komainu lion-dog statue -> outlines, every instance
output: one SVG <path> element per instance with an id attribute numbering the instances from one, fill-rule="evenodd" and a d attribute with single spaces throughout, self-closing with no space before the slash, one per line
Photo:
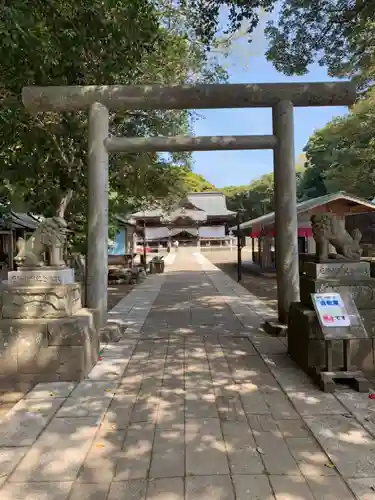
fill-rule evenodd
<path id="1" fill-rule="evenodd" d="M 32 235 L 26 240 L 19 238 L 17 242 L 18 253 L 14 259 L 17 264 L 23 267 L 43 267 L 47 265 L 55 267 L 64 267 L 65 263 L 62 259 L 63 251 L 65 244 L 68 231 L 66 221 L 60 217 L 45 218 L 39 225 Z M 45 261 L 45 255 L 47 258 Z"/>
<path id="2" fill-rule="evenodd" d="M 340 259 L 354 261 L 359 261 L 362 254 L 362 250 L 359 244 L 361 240 L 362 236 L 361 232 L 356 228 L 351 235 L 347 232 L 334 213 L 322 213 L 313 215 L 311 217 L 312 234 L 316 243 L 316 253 L 318 261 L 323 262 L 332 259 Z M 329 254 L 329 247 L 330 243 L 335 249 L 338 254 Z"/>
<path id="3" fill-rule="evenodd" d="M 47 265 L 54 267 L 63 267 L 67 266 L 63 258 L 64 249 L 68 233 L 72 232 L 68 228 L 64 217 L 67 206 L 73 195 L 73 191 L 69 190 L 62 198 L 55 216 L 42 220 L 32 235 L 26 240 L 18 237 L 17 246 L 18 253 L 14 259 L 17 264 L 22 267 L 43 267 Z"/>

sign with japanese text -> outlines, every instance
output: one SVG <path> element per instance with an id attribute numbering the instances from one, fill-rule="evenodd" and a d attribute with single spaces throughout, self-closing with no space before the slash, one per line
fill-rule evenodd
<path id="1" fill-rule="evenodd" d="M 312 298 L 315 309 L 322 327 L 349 327 L 351 324 L 350 319 L 340 294 L 331 292 L 333 293 L 326 293 L 312 294 Z"/>

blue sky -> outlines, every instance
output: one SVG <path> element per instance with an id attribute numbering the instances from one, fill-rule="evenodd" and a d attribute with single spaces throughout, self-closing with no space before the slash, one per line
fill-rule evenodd
<path id="1" fill-rule="evenodd" d="M 266 173 L 272 172 L 272 151 L 220 151 L 218 152 L 198 152 L 193 154 L 194 166 L 194 171 L 202 175 L 217 187 L 246 184 Z M 277 72 L 271 63 L 267 62 L 264 56 L 265 44 L 263 34 L 263 27 L 261 26 L 252 45 L 248 45 L 244 39 L 237 42 L 232 54 L 224 62 L 229 74 L 229 83 L 251 83 L 325 81 L 330 80 L 325 69 L 318 66 L 312 66 L 309 74 L 302 77 L 287 77 Z M 268 134 L 272 133 L 271 109 L 246 109 L 222 110 L 199 110 L 200 119 L 194 125 L 194 135 L 245 135 Z M 296 159 L 302 151 L 310 135 L 317 129 L 322 127 L 335 116 L 346 114 L 348 108 L 338 107 L 319 107 L 315 108 L 295 108 L 294 120 L 295 132 L 295 149 Z"/>

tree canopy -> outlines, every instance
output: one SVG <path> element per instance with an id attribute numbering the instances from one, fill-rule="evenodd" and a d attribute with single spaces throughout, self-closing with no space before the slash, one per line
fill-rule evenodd
<path id="1" fill-rule="evenodd" d="M 192 81 L 224 81 L 225 73 L 213 57 L 208 57 L 202 45 L 190 34 L 181 14 L 174 12 L 175 29 L 165 25 L 171 16 L 164 13 L 162 7 L 146 0 L 120 1 L 83 0 L 79 2 L 60 0 L 43 1 L 15 0 L 2 7 L 0 61 L 0 168 L 3 196 L 12 198 L 15 192 L 29 210 L 49 215 L 55 211 L 63 195 L 70 190 L 74 192 L 72 201 L 68 208 L 68 218 L 74 229 L 83 234 L 86 217 L 87 195 L 87 113 L 48 113 L 30 116 L 19 101 L 23 85 L 54 85 L 163 83 L 174 84 Z M 180 181 L 181 171 L 174 165 L 182 165 L 190 169 L 190 154 L 181 154 L 168 158 L 153 154 L 122 154 L 111 158 L 109 203 L 111 216 L 118 210 L 134 209 L 151 200 L 177 195 L 184 186 Z M 189 112 L 169 111 L 141 112 L 119 112 L 110 116 L 110 132 L 115 135 L 171 135 L 188 133 L 192 127 Z"/>
<path id="2" fill-rule="evenodd" d="M 273 173 L 268 173 L 247 185 L 225 187 L 223 190 L 227 198 L 227 205 L 229 209 L 234 211 L 243 210 L 242 216 L 244 221 L 256 218 L 273 210 L 274 206 Z"/>
<path id="3" fill-rule="evenodd" d="M 375 193 L 375 88 L 369 91 L 366 98 L 357 102 L 347 116 L 334 119 L 323 128 L 315 132 L 308 142 L 305 148 L 307 161 L 307 166 L 299 182 L 298 193 L 301 200 L 323 195 L 332 192 L 343 190 L 363 198 L 374 199 Z"/>
<path id="4" fill-rule="evenodd" d="M 266 31 L 266 36 L 269 42 L 267 57 L 273 63 L 277 70 L 287 75 L 302 75 L 307 73 L 309 65 L 316 61 L 322 66 L 327 66 L 330 76 L 356 76 L 366 86 L 374 80 L 375 72 L 375 3 L 367 0 L 281 0 L 279 14 L 276 20 L 269 22 Z"/>
<path id="5" fill-rule="evenodd" d="M 181 179 L 184 185 L 184 189 L 188 192 L 198 192 L 211 191 L 216 190 L 215 186 L 208 181 L 203 176 L 192 171 L 186 169 L 182 169 L 181 174 Z"/>

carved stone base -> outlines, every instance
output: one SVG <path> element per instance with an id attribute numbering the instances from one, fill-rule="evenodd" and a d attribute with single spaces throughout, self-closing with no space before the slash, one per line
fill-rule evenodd
<path id="1" fill-rule="evenodd" d="M 7 286 L 3 288 L 1 293 L 2 299 L 2 304 L 1 313 L 2 319 L 16 319 L 63 318 L 71 316 L 81 309 L 81 296 L 79 283 L 72 283 L 63 285 L 27 286 Z"/>
<path id="2" fill-rule="evenodd" d="M 71 317 L 59 319 L 16 319 L 0 321 L 0 379 L 10 379 L 16 381 L 28 380 L 33 382 L 78 381 L 86 377 L 98 359 L 99 345 L 99 338 L 95 327 L 92 313 L 86 309 L 81 309 Z"/>

